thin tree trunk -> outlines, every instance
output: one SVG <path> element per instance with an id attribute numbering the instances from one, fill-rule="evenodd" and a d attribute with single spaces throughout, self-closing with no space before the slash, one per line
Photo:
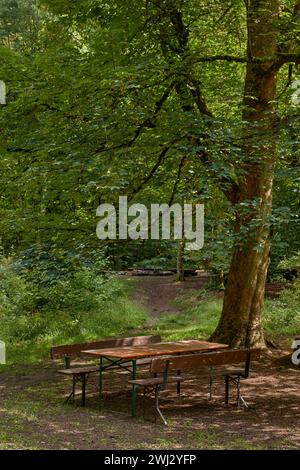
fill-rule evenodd
<path id="1" fill-rule="evenodd" d="M 232 257 L 224 298 L 223 310 L 219 324 L 211 339 L 226 342 L 232 347 L 243 346 L 264 346 L 265 342 L 262 328 L 261 315 L 264 300 L 266 276 L 269 264 L 269 218 L 271 213 L 274 166 L 276 151 L 276 115 L 274 105 L 276 97 L 276 86 L 277 78 L 275 70 L 268 70 L 273 63 L 252 63 L 250 58 L 263 58 L 277 56 L 277 35 L 276 22 L 278 18 L 279 8 L 277 0 L 246 0 L 248 32 L 248 62 L 245 83 L 243 121 L 248 123 L 244 135 L 244 147 L 245 159 L 241 164 L 242 171 L 239 178 L 240 189 L 237 208 L 235 229 L 237 241 Z"/>
<path id="2" fill-rule="evenodd" d="M 179 281 L 183 281 L 185 280 L 184 273 L 184 256 L 185 244 L 185 240 L 183 239 L 178 243 L 177 262 L 177 275 L 176 280 Z"/>

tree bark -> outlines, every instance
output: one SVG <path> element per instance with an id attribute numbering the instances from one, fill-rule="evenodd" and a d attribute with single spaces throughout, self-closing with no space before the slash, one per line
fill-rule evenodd
<path id="1" fill-rule="evenodd" d="M 244 133 L 244 159 L 241 163 L 239 174 L 239 191 L 235 227 L 236 241 L 233 253 L 224 297 L 223 310 L 218 326 L 211 339 L 227 343 L 232 347 L 246 346 L 251 347 L 265 347 L 261 318 L 261 314 L 264 301 L 266 276 L 269 264 L 269 219 L 271 214 L 273 177 L 276 157 L 276 130 L 277 118 L 275 109 L 277 72 L 275 68 L 270 69 L 272 62 L 254 63 L 250 59 L 275 57 L 277 53 L 277 21 L 279 14 L 278 0 L 246 0 L 248 37 L 248 61 L 245 79 L 243 121 L 247 123 Z"/>
<path id="2" fill-rule="evenodd" d="M 183 239 L 178 243 L 177 262 L 177 273 L 176 280 L 179 281 L 185 281 L 184 272 L 184 258 L 185 240 Z"/>

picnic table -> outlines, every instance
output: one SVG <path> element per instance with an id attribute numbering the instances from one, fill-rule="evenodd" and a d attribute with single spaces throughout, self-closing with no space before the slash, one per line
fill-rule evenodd
<path id="1" fill-rule="evenodd" d="M 99 358 L 100 362 L 99 389 L 99 397 L 102 398 L 102 390 L 103 380 L 102 376 L 104 371 L 118 367 L 130 371 L 132 376 L 132 381 L 136 381 L 137 369 L 137 364 L 139 360 L 153 357 L 174 355 L 187 354 L 220 350 L 228 348 L 228 345 L 224 344 L 197 340 L 181 340 L 183 341 L 166 342 L 162 342 L 149 345 L 142 345 L 110 348 L 89 350 L 82 351 L 82 354 L 95 358 Z M 132 416 L 136 415 L 136 384 L 132 382 Z"/>

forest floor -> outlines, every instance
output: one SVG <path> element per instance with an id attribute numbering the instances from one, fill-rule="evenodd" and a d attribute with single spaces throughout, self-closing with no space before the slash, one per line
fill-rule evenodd
<path id="1" fill-rule="evenodd" d="M 133 278 L 135 282 L 134 296 L 134 300 L 138 303 L 143 305 L 149 317 L 147 325 L 152 326 L 161 315 L 167 313 L 180 313 L 180 309 L 173 303 L 177 296 L 184 291 L 205 289 L 209 282 L 209 276 L 205 273 L 200 273 L 196 276 L 190 276 L 186 278 L 185 282 L 175 282 L 175 275 L 169 276 L 149 276 L 133 277 L 130 275 L 125 276 L 129 280 Z M 220 292 L 221 297 L 224 292 Z"/>
<path id="2" fill-rule="evenodd" d="M 136 302 L 143 305 L 146 310 L 149 317 L 148 322 L 149 326 L 154 325 L 157 319 L 163 314 L 169 313 L 172 314 L 180 314 L 181 310 L 174 302 L 178 295 L 186 294 L 190 292 L 192 293 L 206 289 L 211 285 L 212 277 L 206 272 L 200 272 L 195 276 L 188 276 L 184 282 L 176 282 L 176 275 L 160 276 L 133 276 L 129 273 L 124 277 L 128 280 L 134 279 L 135 284 L 134 295 L 133 297 Z M 284 283 L 268 283 L 266 286 L 266 297 L 276 297 L 284 287 Z M 222 289 L 218 291 L 214 291 L 213 296 L 222 298 L 224 293 Z"/>
<path id="3" fill-rule="evenodd" d="M 57 361 L 26 365 L 13 365 L 0 374 L 0 449 L 183 449 L 300 449 L 300 430 L 298 425 L 300 418 L 299 381 L 299 369 L 290 363 L 290 350 L 275 350 L 264 355 L 262 361 L 255 367 L 251 378 L 242 383 L 242 392 L 249 405 L 249 409 L 236 410 L 233 393 L 231 406 L 223 405 L 223 384 L 216 380 L 213 401 L 208 401 L 208 382 L 195 375 L 190 375 L 182 385 L 182 396 L 178 398 L 173 386 L 164 393 L 162 401 L 164 412 L 169 423 L 168 427 L 153 423 L 153 401 L 150 397 L 142 408 L 142 400 L 138 400 L 138 419 L 130 418 L 130 389 L 127 373 L 117 373 L 106 375 L 104 385 L 104 405 L 100 407 L 97 397 L 97 378 L 93 377 L 88 385 L 87 407 L 63 403 L 70 390 L 70 381 L 56 373 L 62 365 Z M 181 313 L 172 303 L 178 288 L 169 277 L 154 278 L 150 281 L 145 278 L 137 280 L 134 298 L 143 304 L 148 312 L 151 324 L 163 313 Z M 182 289 L 203 289 L 206 279 L 191 277 Z"/>

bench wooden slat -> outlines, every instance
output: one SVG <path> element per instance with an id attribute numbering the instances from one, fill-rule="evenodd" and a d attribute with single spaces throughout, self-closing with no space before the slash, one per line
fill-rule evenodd
<path id="1" fill-rule="evenodd" d="M 158 358 L 153 358 L 150 365 L 150 373 L 155 374 L 161 374 L 161 377 L 148 378 L 128 381 L 129 383 L 144 387 L 144 394 L 147 390 L 147 386 L 152 386 L 155 391 L 155 410 L 165 424 L 167 424 L 160 407 L 159 399 L 161 391 L 165 390 L 168 383 L 173 382 L 177 382 L 177 394 L 180 394 L 180 382 L 187 380 L 180 375 L 171 378 L 168 372 L 176 370 L 181 372 L 185 370 L 196 369 L 199 376 L 209 376 L 210 382 L 210 399 L 212 399 L 213 393 L 213 380 L 217 377 L 223 377 L 225 384 L 225 403 L 229 404 L 229 391 L 231 382 L 235 384 L 237 392 L 237 406 L 239 407 L 241 403 L 246 407 L 248 406 L 240 391 L 240 379 L 249 377 L 250 366 L 252 360 L 258 360 L 261 353 L 261 349 L 241 349 L 237 350 L 230 350 L 210 352 L 198 354 L 190 354 L 178 356 L 166 356 Z M 243 363 L 243 368 L 232 367 L 232 365 Z"/>
<path id="2" fill-rule="evenodd" d="M 59 370 L 58 372 L 62 374 L 69 375 L 88 374 L 88 373 L 99 372 L 100 368 L 96 366 L 92 366 L 88 367 L 82 367 L 74 368 Z"/>
<path id="3" fill-rule="evenodd" d="M 159 343 L 161 339 L 160 335 L 149 335 L 147 336 L 142 336 L 122 338 L 114 338 L 98 341 L 68 345 L 64 345 L 51 348 L 51 358 L 53 359 L 64 358 L 66 363 L 66 369 L 57 371 L 60 373 L 73 378 L 73 386 L 71 394 L 67 397 L 68 402 L 72 396 L 75 400 L 75 389 L 76 381 L 81 381 L 82 387 L 81 394 L 83 407 L 85 404 L 85 397 L 86 379 L 89 373 L 100 372 L 100 367 L 95 365 L 88 365 L 80 367 L 70 367 L 70 359 L 75 356 L 79 355 L 83 350 L 91 348 L 97 348 L 101 349 L 118 347 L 123 346 L 149 345 L 150 344 Z M 151 359 L 145 358 L 137 361 L 138 366 L 149 364 Z M 130 362 L 123 364 L 123 367 L 130 368 L 133 364 Z M 110 369 L 118 368 L 117 364 L 115 367 L 111 365 Z"/>
<path id="4" fill-rule="evenodd" d="M 162 384 L 165 378 L 161 377 L 156 377 L 158 378 L 147 378 L 143 379 L 129 380 L 128 383 L 134 384 L 142 386 L 148 386 Z M 173 377 L 168 377 L 168 382 L 174 383 L 175 382 L 181 382 L 187 379 L 181 376 L 171 376 Z"/>
<path id="5" fill-rule="evenodd" d="M 110 348 L 128 346 L 146 345 L 160 342 L 161 340 L 160 335 L 152 335 L 148 336 L 143 336 L 120 338 L 114 338 L 110 339 L 91 342 L 57 346 L 50 349 L 51 359 L 57 359 L 65 357 L 72 357 L 80 354 L 82 350 Z"/>
<path id="6" fill-rule="evenodd" d="M 161 373 L 165 370 L 167 360 L 169 364 L 169 370 L 184 370 L 204 367 L 213 366 L 218 366 L 227 364 L 236 364 L 246 362 L 250 352 L 251 360 L 258 360 L 260 356 L 260 349 L 242 349 L 240 350 L 233 350 L 219 351 L 206 353 L 177 356 L 172 356 L 152 359 L 150 371 L 152 373 Z"/>

